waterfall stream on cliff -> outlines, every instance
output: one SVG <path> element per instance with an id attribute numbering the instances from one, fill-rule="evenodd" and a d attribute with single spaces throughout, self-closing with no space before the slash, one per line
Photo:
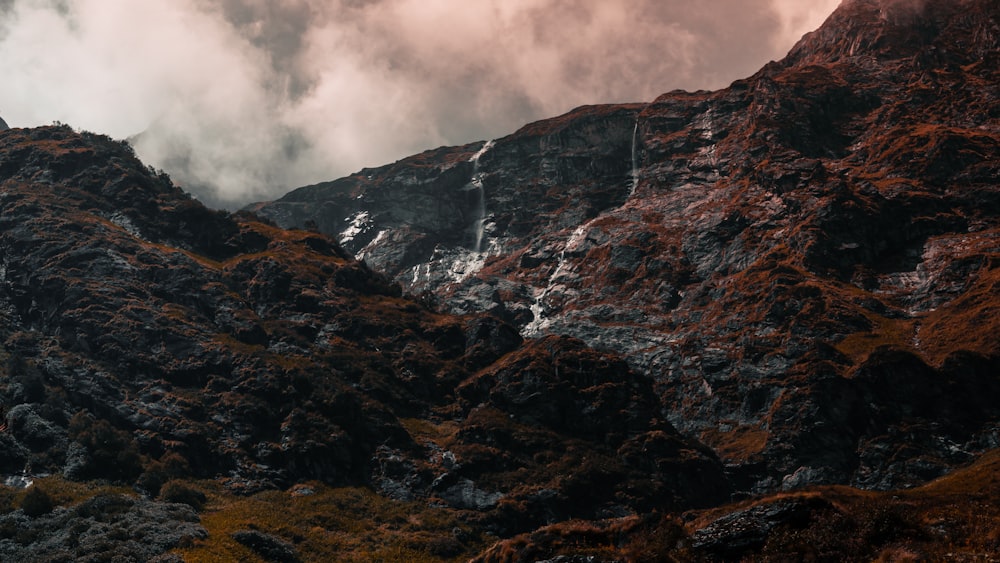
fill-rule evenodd
<path id="1" fill-rule="evenodd" d="M 477 254 L 482 253 L 482 244 L 485 232 L 486 214 L 486 208 L 485 193 L 483 179 L 483 175 L 480 171 L 480 158 L 494 146 L 495 141 L 491 140 L 483 145 L 470 159 L 474 166 L 473 174 L 470 183 L 471 188 L 476 190 L 478 195 L 477 210 L 478 219 L 474 223 L 473 227 L 475 236 L 475 240 L 473 251 Z"/>
<path id="2" fill-rule="evenodd" d="M 540 333 L 545 328 L 552 322 L 545 318 L 544 302 L 550 293 L 557 287 L 558 279 L 563 275 L 567 268 L 566 252 L 576 250 L 585 239 L 590 225 L 599 218 L 595 217 L 575 229 L 560 252 L 557 266 L 549 278 L 546 287 L 535 296 L 534 302 L 530 307 L 534 319 L 522 328 L 522 336 L 531 337 Z"/>
<path id="3" fill-rule="evenodd" d="M 422 282 L 434 279 L 444 279 L 454 283 L 461 283 L 483 268 L 490 254 L 499 254 L 501 249 L 499 240 L 485 236 L 488 218 L 484 183 L 485 175 L 480 166 L 480 158 L 496 145 L 494 139 L 484 143 L 478 151 L 469 158 L 468 162 L 473 163 L 473 170 L 469 182 L 462 186 L 461 192 L 466 202 L 471 199 L 468 192 L 475 191 L 475 201 L 473 211 L 475 218 L 471 226 L 473 241 L 471 246 L 463 245 L 445 247 L 440 245 L 434 249 L 434 255 L 425 263 L 415 265 L 412 269 L 412 278 L 409 282 L 409 290 L 420 287 Z"/>
<path id="4" fill-rule="evenodd" d="M 545 302 L 548 297 L 557 286 L 558 280 L 567 270 L 567 262 L 566 257 L 567 251 L 575 251 L 584 239 L 589 226 L 599 217 L 595 217 L 575 229 L 560 252 L 557 266 L 549 278 L 545 288 L 535 295 L 534 301 L 530 307 L 533 317 L 532 321 L 525 325 L 522 330 L 522 335 L 526 337 L 536 336 L 551 324 L 550 320 L 545 317 Z M 638 146 L 639 122 L 636 118 L 633 130 L 631 145 L 631 164 L 629 192 L 629 197 L 633 196 L 639 183 L 639 150 Z M 479 243 L 477 238 L 477 249 Z M 478 158 L 478 154 L 474 159 Z"/>
<path id="5" fill-rule="evenodd" d="M 639 123 L 637 118 L 634 126 L 631 147 L 631 183 L 629 196 L 631 197 L 635 192 L 638 185 L 639 177 L 638 146 L 638 127 Z"/>

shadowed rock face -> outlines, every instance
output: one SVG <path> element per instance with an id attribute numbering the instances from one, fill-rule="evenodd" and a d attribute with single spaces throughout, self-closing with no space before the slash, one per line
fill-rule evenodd
<path id="1" fill-rule="evenodd" d="M 9 127 L 7 123 L 0 116 L 0 131 L 1 131 L 5 130 L 10 128 Z"/>
<path id="2" fill-rule="evenodd" d="M 648 104 L 581 108 L 495 141 L 435 150 L 331 183 L 305 188 L 257 209 L 282 224 L 312 223 L 307 230 L 287 230 L 251 214 L 211 212 L 136 159 L 127 144 L 61 126 L 0 131 L 0 473 L 59 473 L 74 480 L 105 479 L 202 505 L 184 479 L 216 478 L 225 494 L 283 488 L 305 481 L 368 486 L 393 499 L 418 501 L 460 517 L 463 526 L 504 539 L 482 554 L 481 561 L 550 560 L 691 560 L 801 554 L 832 560 L 974 557 L 1000 548 L 995 529 L 1000 407 L 1000 269 L 997 2 L 973 0 L 942 4 L 852 0 L 780 62 L 719 92 L 669 93 Z M 206 536 L 191 509 L 113 494 L 60 509 L 40 493 L 0 518 L 0 550 L 15 557 L 42 549 L 82 558 L 115 545 L 122 556 L 145 558 Z M 309 542 L 292 529 L 259 530 L 248 524 L 227 537 L 263 557 L 293 559 Z M 895 491 L 886 495 L 826 486 L 720 506 L 735 495 L 831 482 Z M 900 491 L 977 459 L 929 485 Z"/>
<path id="3" fill-rule="evenodd" d="M 499 563 L 529 561 L 573 562 L 614 561 L 760 561 L 812 559 L 846 561 L 892 560 L 910 557 L 934 561 L 952 558 L 971 559 L 996 553 L 1000 543 L 994 530 L 1000 507 L 993 500 L 1000 489 L 996 476 L 1000 461 L 997 450 L 945 477 L 912 490 L 877 493 L 838 486 L 817 487 L 801 492 L 784 492 L 715 509 L 687 512 L 682 519 L 667 515 L 624 518 L 594 522 L 571 522 L 554 524 L 497 543 L 470 561 L 477 563 Z M 961 499 L 970 494 L 983 502 L 975 502 L 971 511 Z M 970 516 L 958 516 L 967 510 Z"/>
<path id="4" fill-rule="evenodd" d="M 1000 16 L 996 2 L 981 0 L 923 3 L 855 0 L 844 3 L 821 29 L 804 37 L 786 58 L 719 92 L 670 92 L 647 104 L 587 107 L 526 127 L 493 143 L 441 148 L 332 182 L 306 187 L 253 209 L 287 227 L 313 222 L 378 270 L 453 312 L 490 312 L 530 336 L 565 333 L 594 347 L 622 353 L 631 367 L 652 378 L 670 423 L 709 445 L 727 462 L 739 488 L 750 492 L 836 481 L 883 489 L 923 482 L 1000 443 L 997 370 L 1000 354 L 996 285 L 1000 234 L 1000 105 L 995 86 L 1000 80 Z M 484 225 L 481 252 L 475 252 L 476 226 Z"/>
<path id="5" fill-rule="evenodd" d="M 681 436 L 662 415 L 652 380 L 633 371 L 620 357 L 592 349 L 568 336 L 525 343 L 514 327 L 484 315 L 459 316 L 434 312 L 346 253 L 333 239 L 314 231 L 284 230 L 248 215 L 210 211 L 136 160 L 127 144 L 61 126 L 0 132 L 0 399 L 6 423 L 0 433 L 0 472 L 13 475 L 27 466 L 35 473 L 60 473 L 71 479 L 106 479 L 147 488 L 168 464 L 185 477 L 219 478 L 230 491 L 240 493 L 284 487 L 313 478 L 332 485 L 370 485 L 395 498 L 417 499 L 475 513 L 481 524 L 497 532 L 514 533 L 557 519 L 633 513 L 655 506 L 683 508 L 720 502 L 729 498 L 730 484 L 717 457 L 705 447 Z"/>

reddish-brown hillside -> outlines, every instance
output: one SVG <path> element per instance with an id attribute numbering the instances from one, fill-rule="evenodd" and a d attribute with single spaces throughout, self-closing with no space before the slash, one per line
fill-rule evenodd
<path id="1" fill-rule="evenodd" d="M 587 106 L 492 141 L 434 150 L 253 206 L 257 214 L 211 212 L 136 159 L 127 145 L 63 126 L 0 131 L 0 469 L 0 560 L 147 560 L 175 548 L 167 560 L 211 560 L 482 561 L 847 560 L 990 560 L 998 552 L 996 472 L 1000 427 L 1000 5 L 996 0 L 845 0 L 823 27 L 804 38 L 787 57 L 718 92 L 669 92 L 647 104 Z M 47 475 L 27 492 L 11 488 Z"/>
<path id="2" fill-rule="evenodd" d="M 250 215 L 210 211 L 136 160 L 127 144 L 60 126 L 0 131 L 0 404 L 5 419 L 0 429 L 0 472 L 20 484 L 50 473 L 78 482 L 109 482 L 134 487 L 140 494 L 199 505 L 198 496 L 176 482 L 210 479 L 218 483 L 217 498 L 300 486 L 367 487 L 398 503 L 423 503 L 474 525 L 472 537 L 449 548 L 459 554 L 479 546 L 485 531 L 506 536 L 559 520 L 641 512 L 653 507 L 710 506 L 729 498 L 729 484 L 719 460 L 705 447 L 682 436 L 661 416 L 651 380 L 632 371 L 619 356 L 595 351 L 572 337 L 524 343 L 515 329 L 491 317 L 444 315 L 401 293 L 400 288 L 344 252 L 335 241 L 315 231 L 281 229 Z M 106 541 L 120 557 L 147 558 L 152 550 L 98 534 L 88 542 L 58 538 L 65 521 L 44 519 L 53 501 L 22 500 L 42 520 L 22 519 L 22 510 L 0 515 L 0 559 L 52 548 L 67 559 L 79 559 Z M 121 499 L 111 501 L 130 522 L 157 507 Z M 181 512 L 157 522 L 190 535 L 193 515 Z M 181 540 L 167 531 L 160 552 Z M 74 525 L 88 527 L 89 517 L 81 514 Z"/>
<path id="3" fill-rule="evenodd" d="M 683 432 L 706 442 L 727 462 L 739 489 L 754 493 L 815 483 L 848 483 L 877 489 L 916 485 L 997 444 L 1000 343 L 997 279 L 1000 225 L 1000 13 L 996 1 L 899 2 L 884 0 L 849 0 L 784 58 L 718 92 L 670 92 L 648 104 L 584 107 L 494 141 L 435 151 L 327 184 L 304 188 L 257 210 L 289 226 L 310 219 L 406 288 L 456 312 L 488 312 L 520 328 L 522 335 L 570 334 L 599 349 L 621 352 L 633 368 L 654 378 L 668 419 Z"/>

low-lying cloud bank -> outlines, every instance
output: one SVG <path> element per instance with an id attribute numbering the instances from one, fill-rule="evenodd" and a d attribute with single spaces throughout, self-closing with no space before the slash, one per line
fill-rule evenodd
<path id="1" fill-rule="evenodd" d="M 817 27 L 839 0 L 714 0 L 480 0 L 121 0 L 0 0 L 0 114 L 13 126 L 30 126 L 57 121 L 119 137 L 133 137 L 138 153 L 210 203 L 234 208 L 248 201 L 275 198 L 293 187 L 337 177 L 442 144 L 458 144 L 507 134 L 524 123 L 590 103 L 650 100 L 669 89 L 716 89 L 753 72 L 767 61 L 781 57 L 803 33 Z"/>

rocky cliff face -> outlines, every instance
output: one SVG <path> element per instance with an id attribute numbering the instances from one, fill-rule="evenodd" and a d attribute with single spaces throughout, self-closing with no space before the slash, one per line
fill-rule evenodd
<path id="1" fill-rule="evenodd" d="M 739 489 L 750 492 L 836 482 L 881 489 L 918 484 L 1000 444 L 997 264 L 1000 235 L 1000 98 L 1000 11 L 996 2 L 981 0 L 924 3 L 856 0 L 845 2 L 821 29 L 805 37 L 786 58 L 719 92 L 670 92 L 648 104 L 585 107 L 490 142 L 438 149 L 329 183 L 307 187 L 253 209 L 284 226 L 314 224 L 377 270 L 454 313 L 487 312 L 517 327 L 524 336 L 571 335 L 600 350 L 620 351 L 633 369 L 651 377 L 668 419 L 685 434 L 703 441 L 724 459 Z"/>
<path id="2" fill-rule="evenodd" d="M 493 141 L 431 151 L 256 206 L 260 216 L 209 211 L 135 158 L 127 144 L 61 126 L 0 131 L 0 470 L 10 484 L 58 474 L 26 494 L 0 486 L 0 553 L 15 558 L 44 551 L 54 559 L 179 559 L 161 552 L 182 547 L 195 559 L 358 560 L 624 561 L 814 558 L 822 560 L 975 559 L 1000 550 L 997 470 L 1000 465 L 1000 193 L 999 6 L 991 0 L 926 3 L 847 0 L 822 29 L 804 38 L 787 58 L 720 92 L 668 93 L 648 104 L 584 107 Z M 888 495 L 838 486 L 798 489 L 825 482 L 893 490 Z M 212 518 L 196 516 L 207 501 Z"/>
<path id="3" fill-rule="evenodd" d="M 580 340 L 557 336 L 525 343 L 514 328 L 486 315 L 456 316 L 433 312 L 341 249 L 334 240 L 314 231 L 286 231 L 251 216 L 210 211 L 137 161 L 126 144 L 61 126 L 0 132 L 0 401 L 6 418 L 0 433 L 0 473 L 61 474 L 71 480 L 105 479 L 132 485 L 155 497 L 165 477 L 218 478 L 230 493 L 250 493 L 315 480 L 334 486 L 371 486 L 394 499 L 426 502 L 474 514 L 484 529 L 509 534 L 561 519 L 632 513 L 650 508 L 706 506 L 728 499 L 730 486 L 720 461 L 708 448 L 682 436 L 663 418 L 652 380 L 631 370 L 620 357 L 588 348 Z"/>

